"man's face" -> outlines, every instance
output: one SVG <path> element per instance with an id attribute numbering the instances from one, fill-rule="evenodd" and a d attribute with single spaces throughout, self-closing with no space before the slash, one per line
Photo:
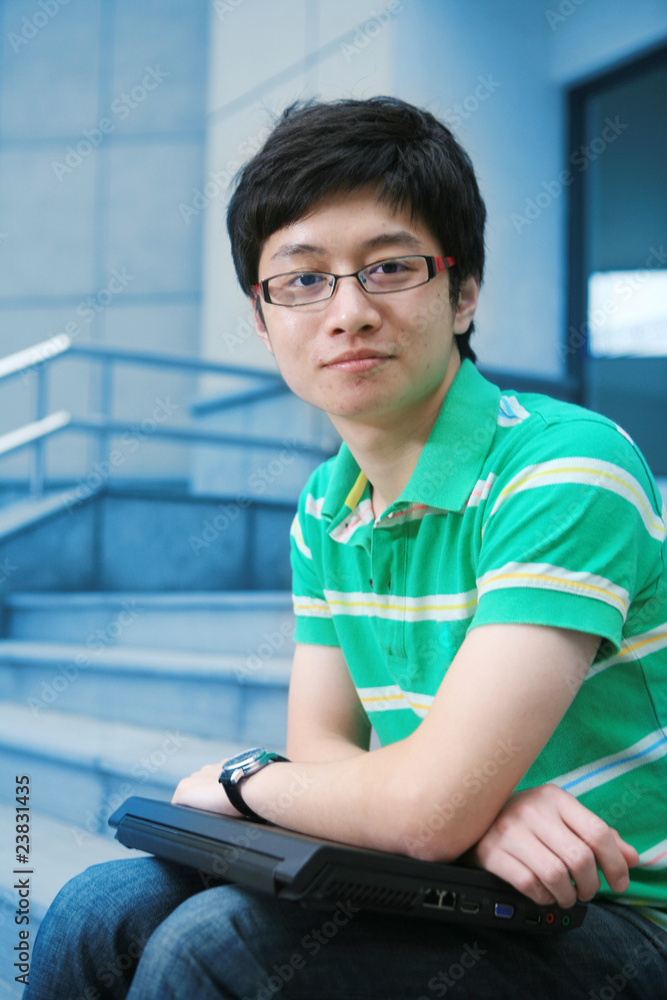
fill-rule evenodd
<path id="1" fill-rule="evenodd" d="M 276 359 L 284 379 L 296 395 L 327 412 L 340 431 L 348 420 L 387 427 L 404 413 L 433 403 L 435 396 L 443 396 L 460 362 L 453 335 L 467 330 L 477 302 L 477 283 L 472 279 L 465 283 L 458 308 L 453 309 L 449 299 L 449 274 L 445 270 L 428 283 L 405 291 L 369 296 L 354 277 L 340 279 L 332 299 L 292 308 L 262 302 L 264 324 L 255 309 L 255 320 L 258 333 Z M 348 274 L 384 258 L 417 254 L 440 256 L 447 254 L 423 224 L 411 220 L 408 208 L 399 212 L 377 201 L 376 190 L 366 188 L 350 193 L 333 194 L 320 201 L 309 214 L 271 235 L 263 246 L 259 263 L 259 280 L 301 269 Z"/>

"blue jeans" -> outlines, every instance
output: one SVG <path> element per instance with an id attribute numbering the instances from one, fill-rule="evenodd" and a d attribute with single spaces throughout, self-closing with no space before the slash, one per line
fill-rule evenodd
<path id="1" fill-rule="evenodd" d="M 25 1000 L 269 1000 L 433 1000 L 447 996 L 480 1000 L 614 1000 L 664 1000 L 667 995 L 667 933 L 624 906 L 604 903 L 592 904 L 582 928 L 550 938 L 361 912 L 351 904 L 340 904 L 335 911 L 312 911 L 228 884 L 208 883 L 201 873 L 152 858 L 139 858 L 94 866 L 65 886 L 51 907 L 37 937 Z"/>

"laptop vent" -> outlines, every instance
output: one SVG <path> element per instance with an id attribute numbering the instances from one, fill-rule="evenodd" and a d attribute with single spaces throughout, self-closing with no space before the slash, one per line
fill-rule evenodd
<path id="1" fill-rule="evenodd" d="M 419 895 L 417 891 L 386 888 L 371 885 L 363 886 L 337 879 L 332 879 L 323 886 L 318 894 L 322 899 L 332 899 L 344 901 L 349 900 L 361 905 L 376 906 L 383 908 L 401 909 L 410 910 L 415 904 Z"/>

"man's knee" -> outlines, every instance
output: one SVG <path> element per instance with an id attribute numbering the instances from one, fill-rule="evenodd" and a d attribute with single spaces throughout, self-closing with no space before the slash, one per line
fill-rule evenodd
<path id="1" fill-rule="evenodd" d="M 226 974 L 226 960 L 231 954 L 237 957 L 244 947 L 242 926 L 253 903 L 233 886 L 223 886 L 200 893 L 181 903 L 157 928 L 145 945 L 133 987 L 141 997 L 142 983 L 168 983 L 181 978 L 181 974 L 194 975 L 197 982 L 223 981 Z"/>
<path id="2" fill-rule="evenodd" d="M 87 922 L 89 913 L 100 913 L 104 911 L 105 887 L 108 882 L 108 875 L 103 870 L 106 865 L 96 865 L 76 875 L 61 888 L 49 908 L 50 915 L 57 915 L 61 920 Z"/>
<path id="3" fill-rule="evenodd" d="M 101 948 L 107 938 L 113 939 L 120 928 L 131 923 L 140 902 L 142 881 L 135 863 L 141 859 L 129 859 L 100 864 L 90 867 L 73 878 L 62 887 L 52 903 L 43 924 L 45 937 L 55 935 L 60 939 L 62 948 L 66 950 L 95 950 Z"/>
<path id="4" fill-rule="evenodd" d="M 136 903 L 138 885 L 133 874 L 134 870 L 133 860 L 118 860 L 99 864 L 89 867 L 69 881 L 60 891 L 53 904 L 63 911 L 71 910 L 108 916 L 110 906 L 131 909 Z"/>

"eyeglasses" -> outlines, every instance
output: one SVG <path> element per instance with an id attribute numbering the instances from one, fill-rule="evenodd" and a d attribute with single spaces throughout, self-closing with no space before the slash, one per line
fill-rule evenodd
<path id="1" fill-rule="evenodd" d="M 380 260 L 350 274 L 340 275 L 316 271 L 294 271 L 270 277 L 252 287 L 256 296 L 261 293 L 264 303 L 289 307 L 303 306 L 327 300 L 333 296 L 339 279 L 346 277 L 355 277 L 364 291 L 369 294 L 385 294 L 404 291 L 420 286 L 430 281 L 443 271 L 455 265 L 456 261 L 451 257 L 409 255 Z"/>

